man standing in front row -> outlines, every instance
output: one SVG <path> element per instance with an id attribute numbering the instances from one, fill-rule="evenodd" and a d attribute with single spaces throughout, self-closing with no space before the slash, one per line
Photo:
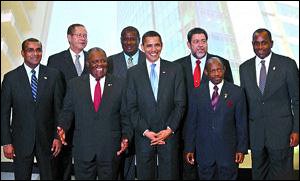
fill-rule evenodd
<path id="1" fill-rule="evenodd" d="M 127 108 L 130 112 L 130 117 L 135 129 L 135 143 L 137 163 L 137 178 L 140 180 L 175 180 L 179 178 L 178 159 L 178 147 L 179 135 L 177 130 L 184 113 L 186 100 L 184 80 L 180 66 L 177 64 L 169 62 L 160 58 L 160 54 L 163 46 L 161 37 L 156 31 L 147 31 L 142 38 L 142 48 L 146 56 L 146 62 L 133 67 L 128 70 L 127 97 Z M 158 171 L 156 169 L 158 163 Z"/>
<path id="2" fill-rule="evenodd" d="M 187 98 L 188 101 L 193 99 L 192 94 L 194 89 L 199 89 L 201 84 L 208 82 L 208 76 L 204 73 L 204 68 L 208 59 L 212 57 L 218 57 L 222 62 L 226 70 L 224 74 L 224 80 L 233 83 L 233 79 L 229 61 L 221 57 L 208 53 L 208 36 L 207 32 L 203 29 L 198 27 L 195 27 L 188 32 L 187 37 L 187 45 L 190 50 L 191 54 L 187 56 L 181 58 L 175 61 L 181 65 L 184 73 L 184 77 L 185 81 Z M 186 162 L 185 159 L 181 159 L 185 157 L 184 153 L 184 149 L 183 140 L 185 136 L 185 131 L 186 133 L 185 127 L 187 126 L 186 121 L 186 116 L 189 109 L 189 104 L 187 104 L 187 108 L 180 129 L 182 135 L 181 137 L 182 139 L 180 145 L 180 151 L 183 156 L 180 159 L 180 166 L 181 176 L 183 180 L 195 180 L 198 178 L 197 173 L 197 167 Z"/>
<path id="3" fill-rule="evenodd" d="M 1 91 L 1 144 L 3 147 L 4 156 L 9 159 L 13 159 L 14 163 L 14 172 L 15 180 L 31 180 L 32 170 L 34 163 L 34 156 L 36 157 L 41 180 L 54 180 L 53 169 L 53 159 L 59 154 L 61 147 L 61 143 L 56 133 L 57 119 L 62 105 L 63 95 L 63 84 L 60 72 L 54 69 L 41 65 L 40 62 L 42 58 L 42 45 L 40 41 L 34 38 L 30 38 L 23 41 L 21 53 L 24 59 L 24 64 L 4 75 Z"/>
<path id="4" fill-rule="evenodd" d="M 185 143 L 186 161 L 194 166 L 196 160 L 199 178 L 201 180 L 233 180 L 237 179 L 238 171 L 238 164 L 243 162 L 244 156 L 247 152 L 248 146 L 247 115 L 245 96 L 243 90 L 231 83 L 224 80 L 225 67 L 222 62 L 218 57 L 212 57 L 207 61 L 204 72 L 208 76 L 209 82 L 205 82 L 200 88 L 201 91 L 194 90 L 193 98 L 190 103 L 190 108 L 187 117 L 187 127 L 185 139 Z"/>
<path id="5" fill-rule="evenodd" d="M 75 177 L 78 180 L 93 180 L 97 179 L 112 180 L 116 180 L 118 175 L 118 170 L 120 158 L 120 154 L 125 151 L 128 146 L 132 133 L 126 111 L 124 88 L 124 81 L 121 80 L 114 76 L 107 74 L 107 60 L 106 53 L 101 49 L 96 47 L 89 50 L 87 65 L 90 73 L 71 80 L 68 84 L 67 92 L 64 101 L 64 105 L 61 113 L 59 117 L 58 132 L 63 144 L 66 144 L 65 139 L 65 135 L 69 129 L 73 121 L 75 125 L 73 143 L 74 147 L 73 152 L 74 159 Z"/>
<path id="6" fill-rule="evenodd" d="M 245 89 L 249 112 L 249 121 L 250 143 L 252 163 L 252 178 L 255 180 L 264 180 L 285 179 L 289 180 L 293 179 L 293 148 L 299 144 L 299 73 L 295 61 L 287 57 L 273 53 L 270 49 L 274 46 L 271 34 L 267 29 L 258 29 L 253 33 L 252 40 L 253 49 L 256 56 L 243 63 L 240 67 L 240 78 L 241 86 Z"/>

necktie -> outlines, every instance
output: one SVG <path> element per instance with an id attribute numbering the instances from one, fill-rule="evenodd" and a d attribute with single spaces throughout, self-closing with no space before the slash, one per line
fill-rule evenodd
<path id="1" fill-rule="evenodd" d="M 132 67 L 133 65 L 133 61 L 132 63 L 133 58 L 131 57 L 129 57 L 127 61 L 127 67 L 128 69 Z"/>
<path id="2" fill-rule="evenodd" d="M 200 86 L 201 76 L 201 70 L 200 65 L 201 61 L 199 60 L 196 61 L 196 66 L 194 70 L 194 87 L 196 88 Z"/>
<path id="3" fill-rule="evenodd" d="M 75 57 L 75 65 L 78 76 L 80 76 L 82 72 L 82 68 L 79 60 L 80 56 L 81 55 L 75 55 L 76 59 Z"/>
<path id="4" fill-rule="evenodd" d="M 266 80 L 266 71 L 265 60 L 261 60 L 261 67 L 260 71 L 259 84 L 259 88 L 262 94 L 263 94 L 265 86 Z"/>
<path id="5" fill-rule="evenodd" d="M 31 81 L 31 89 L 34 102 L 36 102 L 37 94 L 37 77 L 35 75 L 36 71 L 34 69 L 30 72 L 32 72 Z"/>
<path id="6" fill-rule="evenodd" d="M 95 112 L 98 112 L 98 110 L 101 100 L 101 88 L 99 80 L 97 80 L 97 81 L 94 92 L 94 106 Z"/>
<path id="7" fill-rule="evenodd" d="M 150 79 L 153 93 L 155 97 L 155 100 L 157 100 L 157 88 L 158 84 L 157 79 L 157 75 L 155 71 L 155 68 L 156 64 L 151 64 L 151 66 Z"/>
<path id="8" fill-rule="evenodd" d="M 215 84 L 214 89 L 214 91 L 212 95 L 212 97 L 211 104 L 214 111 L 215 111 L 219 98 L 218 89 L 218 88 Z"/>

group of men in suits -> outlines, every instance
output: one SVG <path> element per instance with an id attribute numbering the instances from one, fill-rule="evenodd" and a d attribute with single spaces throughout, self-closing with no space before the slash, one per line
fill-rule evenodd
<path id="1" fill-rule="evenodd" d="M 83 50 L 87 43 L 87 31 L 82 24 L 73 24 L 68 28 L 67 37 L 70 45 L 69 49 L 49 57 L 47 67 L 40 65 L 42 46 L 37 39 L 26 39 L 22 45 L 22 53 L 24 64 L 4 76 L 1 92 L 1 142 L 6 157 L 14 159 L 16 179 L 30 179 L 32 169 L 33 157 L 36 155 L 40 170 L 41 179 L 70 179 L 73 153 L 76 179 L 123 179 L 127 180 L 142 179 L 236 179 L 238 166 L 243 160 L 248 148 L 248 124 L 250 137 L 250 147 L 252 151 L 253 177 L 257 179 L 291 178 L 293 167 L 293 147 L 299 144 L 299 78 L 297 66 L 294 60 L 272 53 L 271 49 L 273 45 L 271 34 L 267 29 L 259 29 L 254 32 L 252 44 L 256 56 L 241 65 L 240 70 L 241 88 L 234 85 L 231 70 L 228 60 L 208 53 L 208 37 L 206 31 L 200 28 L 193 28 L 187 35 L 187 46 L 191 50 L 191 54 L 172 63 L 160 57 L 163 46 L 162 37 L 156 31 L 148 31 L 143 35 L 141 47 L 143 51 L 139 50 L 140 36 L 138 30 L 131 26 L 124 28 L 121 35 L 122 52 L 107 58 L 105 51 L 96 47 L 87 52 Z M 264 91 L 259 90 L 260 68 L 266 66 Z M 37 72 L 37 88 L 31 90 L 33 75 L 32 68 Z M 265 65 L 260 64 L 261 59 L 265 60 Z M 33 92 L 37 89 L 37 99 Z M 13 112 L 10 124 L 11 107 Z"/>

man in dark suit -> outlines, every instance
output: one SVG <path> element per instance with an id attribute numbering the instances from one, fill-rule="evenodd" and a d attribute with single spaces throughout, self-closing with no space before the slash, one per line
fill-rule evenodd
<path id="1" fill-rule="evenodd" d="M 183 68 L 187 95 L 188 100 L 192 99 L 191 96 L 194 89 L 199 89 L 200 85 L 208 81 L 208 77 L 203 73 L 206 62 L 209 58 L 213 57 L 217 57 L 221 60 L 223 65 L 225 66 L 226 70 L 224 74 L 224 79 L 229 82 L 233 83 L 233 79 L 229 61 L 221 57 L 207 53 L 208 47 L 208 37 L 207 33 L 204 29 L 196 27 L 190 30 L 187 35 L 188 42 L 187 43 L 188 48 L 191 50 L 191 54 L 187 56 L 181 58 L 175 61 L 175 62 L 180 64 Z M 181 170 L 181 176 L 183 180 L 197 180 L 197 169 L 195 165 L 188 164 L 183 158 L 186 157 L 184 155 L 180 157 L 181 159 L 180 164 Z M 183 141 L 185 133 L 185 129 L 184 126 L 185 120 L 180 127 L 182 134 L 182 139 L 180 147 L 181 154 L 184 154 L 184 150 Z M 196 67 L 197 69 L 197 59 L 199 61 L 200 74 L 198 74 L 199 78 L 201 82 L 199 83 L 194 82 L 194 77 L 198 75 L 195 72 Z M 186 120 L 186 114 L 189 109 L 187 105 L 187 110 L 183 119 Z"/>
<path id="2" fill-rule="evenodd" d="M 125 151 L 128 146 L 132 133 L 129 121 L 127 117 L 125 97 L 123 86 L 123 81 L 112 75 L 106 74 L 107 70 L 107 58 L 105 52 L 99 48 L 93 48 L 88 51 L 88 59 L 87 64 L 90 73 L 73 79 L 69 82 L 63 108 L 59 118 L 59 124 L 58 131 L 63 144 L 66 144 L 65 139 L 65 134 L 69 129 L 74 119 L 75 126 L 73 143 L 74 147 L 73 152 L 74 158 L 75 178 L 79 180 L 93 180 L 97 179 L 112 180 L 117 179 L 118 168 L 119 164 L 120 154 Z"/>
<path id="3" fill-rule="evenodd" d="M 64 86 L 66 90 L 66 85 L 69 80 L 73 78 L 77 77 L 83 74 L 87 74 L 88 72 L 87 68 L 85 64 L 87 58 L 87 54 L 84 50 L 87 44 L 87 32 L 84 26 L 80 24 L 73 24 L 68 27 L 67 34 L 67 38 L 70 45 L 69 49 L 63 51 L 59 53 L 53 55 L 48 58 L 48 62 L 47 66 L 55 68 L 59 70 L 63 75 L 64 79 Z M 72 166 L 72 144 L 66 145 L 68 146 L 63 146 L 61 152 L 56 159 L 57 164 L 56 169 L 56 180 L 71 180 Z M 69 131 L 67 137 L 67 142 L 72 143 L 74 124 Z M 76 59 L 76 57 L 78 54 L 80 58 Z"/>
<path id="4" fill-rule="evenodd" d="M 245 153 L 247 153 L 248 145 L 247 114 L 245 96 L 242 89 L 227 81 L 223 80 L 225 71 L 225 67 L 220 59 L 216 57 L 211 57 L 207 62 L 204 72 L 208 77 L 209 81 L 202 84 L 199 91 L 194 90 L 194 94 L 187 117 L 187 127 L 185 138 L 185 143 L 186 161 L 191 164 L 195 164 L 195 151 L 198 167 L 198 174 L 200 179 L 207 180 L 233 180 L 237 179 L 238 169 L 238 164 L 243 162 Z"/>
<path id="5" fill-rule="evenodd" d="M 271 50 L 273 43 L 271 33 L 266 29 L 258 29 L 253 33 L 252 45 L 256 56 L 243 63 L 240 67 L 240 78 L 241 86 L 245 89 L 249 112 L 249 122 L 250 142 L 252 161 L 252 177 L 254 180 L 293 179 L 293 147 L 297 146 L 299 142 L 299 73 L 295 61 L 287 57 L 273 53 Z"/>
<path id="6" fill-rule="evenodd" d="M 174 63 L 169 62 L 160 58 L 160 54 L 162 49 L 162 42 L 161 37 L 156 31 L 149 31 L 144 34 L 142 38 L 142 48 L 146 56 L 146 62 L 135 66 L 128 70 L 127 97 L 127 108 L 130 113 L 131 121 L 135 129 L 135 141 L 137 168 L 137 178 L 143 180 L 163 179 L 172 180 L 178 179 L 178 146 L 179 136 L 177 131 L 184 112 L 186 99 L 185 94 L 184 81 L 181 69 L 179 65 Z M 158 171 L 156 169 L 158 163 Z"/>
<path id="7" fill-rule="evenodd" d="M 21 53 L 24 59 L 24 64 L 9 73 L 5 74 L 2 84 L 1 95 L 1 144 L 3 147 L 4 156 L 9 159 L 13 159 L 14 163 L 15 180 L 30 180 L 35 156 L 39 167 L 41 180 L 53 180 L 52 166 L 53 158 L 57 156 L 61 148 L 61 143 L 56 134 L 57 118 L 62 105 L 63 93 L 63 87 L 62 78 L 59 71 L 44 66 L 40 64 L 42 57 L 42 45 L 40 41 L 34 38 L 30 38 L 22 42 L 22 49 Z M 10 119 L 12 110 L 12 120 Z"/>
<path id="8" fill-rule="evenodd" d="M 129 26 L 123 29 L 121 33 L 121 38 L 120 38 L 122 46 L 123 51 L 117 54 L 108 57 L 108 72 L 118 77 L 120 77 L 126 80 L 127 70 L 133 66 L 140 63 L 145 62 L 145 54 L 140 50 L 138 48 L 140 41 L 140 35 L 138 30 L 135 27 Z M 120 176 L 121 174 L 121 179 L 128 180 L 133 180 L 136 178 L 135 167 L 135 151 L 134 144 L 130 144 L 128 149 L 126 153 L 124 154 L 125 158 L 124 162 L 122 161 L 121 171 Z"/>

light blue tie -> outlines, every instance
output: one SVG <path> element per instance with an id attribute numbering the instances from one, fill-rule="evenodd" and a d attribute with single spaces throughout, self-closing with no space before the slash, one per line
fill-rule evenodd
<path id="1" fill-rule="evenodd" d="M 36 102 L 37 94 L 37 77 L 35 75 L 36 71 L 34 69 L 30 72 L 32 72 L 31 81 L 31 89 L 34 102 Z"/>
<path id="2" fill-rule="evenodd" d="M 157 100 L 157 90 L 158 84 L 157 75 L 155 69 L 156 64 L 151 64 L 151 66 L 150 79 L 153 93 L 155 97 L 155 100 Z"/>
<path id="3" fill-rule="evenodd" d="M 262 95 L 264 92 L 266 81 L 266 75 L 267 77 L 266 72 L 265 60 L 261 60 L 261 67 L 259 81 L 259 90 L 260 88 Z"/>

